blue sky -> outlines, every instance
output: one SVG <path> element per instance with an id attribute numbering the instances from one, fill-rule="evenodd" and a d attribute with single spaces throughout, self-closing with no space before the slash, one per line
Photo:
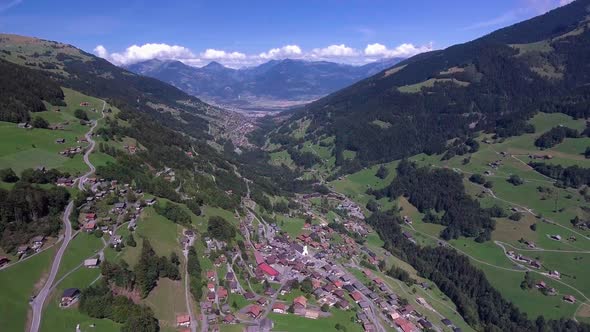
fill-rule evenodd
<path id="1" fill-rule="evenodd" d="M 163 1 L 113 0 L 88 1 L 81 0 L 0 0 L 0 31 L 32 36 L 69 43 L 104 57 L 117 64 L 125 64 L 153 58 L 178 59 L 192 65 L 201 66 L 213 60 L 235 67 L 257 64 L 274 58 L 299 58 L 360 64 L 380 58 L 394 56 L 409 56 L 421 52 L 471 40 L 499 28 L 542 13 L 570 1 L 564 0 L 493 0 L 485 1 L 451 0 L 419 0 L 409 1 L 387 0 L 269 0 L 229 1 L 167 0 Z"/>

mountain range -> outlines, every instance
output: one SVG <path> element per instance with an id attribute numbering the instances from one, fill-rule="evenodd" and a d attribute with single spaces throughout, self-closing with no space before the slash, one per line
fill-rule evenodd
<path id="1" fill-rule="evenodd" d="M 138 74 L 153 77 L 173 85 L 187 93 L 211 103 L 233 109 L 254 110 L 264 109 L 269 110 L 282 109 L 310 102 L 379 72 L 394 65 L 404 59 L 398 58 L 388 58 L 360 66 L 356 66 L 323 61 L 310 61 L 289 59 L 269 61 L 258 66 L 239 69 L 234 69 L 226 67 L 217 62 L 212 62 L 205 66 L 200 68 L 189 66 L 179 61 L 154 59 L 130 65 L 125 68 Z"/>
<path id="2" fill-rule="evenodd" d="M 525 122 L 537 112 L 561 112 L 576 117 L 588 117 L 590 98 L 590 38 L 589 1 L 579 0 L 529 20 L 499 30 L 475 40 L 440 50 L 423 53 L 403 61 L 386 70 L 312 103 L 297 112 L 278 129 L 271 134 L 271 142 L 293 147 L 304 141 L 316 141 L 330 138 L 335 147 L 332 151 L 337 166 L 346 165 L 358 169 L 364 164 L 402 158 L 420 153 L 439 153 L 448 148 L 447 142 L 458 137 L 469 137 L 479 131 L 494 132 L 499 138 L 519 135 L 532 130 Z M 355 152 L 355 160 L 346 160 L 342 154 L 347 150 Z"/>

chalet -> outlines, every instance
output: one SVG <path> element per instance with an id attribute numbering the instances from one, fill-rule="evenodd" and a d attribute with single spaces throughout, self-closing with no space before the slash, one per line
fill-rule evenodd
<path id="1" fill-rule="evenodd" d="M 97 214 L 95 213 L 88 213 L 87 215 L 86 213 L 85 219 L 88 221 L 92 220 L 96 220 L 97 216 Z"/>
<path id="2" fill-rule="evenodd" d="M 237 281 L 230 281 L 229 283 L 230 291 L 231 293 L 235 293 L 239 291 L 238 285 Z"/>
<path id="3" fill-rule="evenodd" d="M 89 268 L 95 268 L 99 267 L 99 264 L 100 262 L 98 258 L 89 258 L 91 259 L 86 259 L 84 262 L 84 267 Z"/>
<path id="4" fill-rule="evenodd" d="M 440 321 L 446 326 L 452 326 L 453 324 L 449 319 L 445 318 Z"/>
<path id="5" fill-rule="evenodd" d="M 293 305 L 294 309 L 301 308 L 305 309 L 307 306 L 307 299 L 303 296 L 297 296 L 293 301 Z"/>
<path id="6" fill-rule="evenodd" d="M 114 208 L 118 210 L 122 210 L 126 208 L 126 206 L 127 206 L 125 202 L 119 202 L 114 204 Z"/>
<path id="7" fill-rule="evenodd" d="M 360 301 L 359 303 L 358 301 L 358 304 L 361 309 L 366 311 L 370 309 L 370 306 L 368 302 L 364 301 Z"/>
<path id="8" fill-rule="evenodd" d="M 234 324 L 236 323 L 236 319 L 234 315 L 232 314 L 227 314 L 223 319 L 223 323 L 226 324 Z"/>
<path id="9" fill-rule="evenodd" d="M 215 292 L 215 284 L 213 283 L 208 283 L 207 287 L 209 291 L 214 292 Z"/>
<path id="10" fill-rule="evenodd" d="M 424 319 L 420 319 L 419 318 L 418 323 L 423 329 L 427 330 L 432 329 L 433 325 L 432 323 L 427 320 Z"/>
<path id="11" fill-rule="evenodd" d="M 360 292 L 356 291 L 355 291 L 350 294 L 350 295 L 353 300 L 358 304 L 362 299 L 362 294 Z"/>
<path id="12" fill-rule="evenodd" d="M 63 307 L 67 307 L 69 306 L 73 303 L 77 301 L 80 296 L 81 293 L 79 289 L 75 288 L 67 288 L 69 289 L 65 289 L 62 295 L 60 302 L 60 306 Z"/>
<path id="13" fill-rule="evenodd" d="M 216 279 L 216 272 L 214 270 L 211 270 L 207 271 L 207 279 L 210 281 L 215 281 Z"/>
<path id="14" fill-rule="evenodd" d="M 250 306 L 247 311 L 246 314 L 250 316 L 251 318 L 256 319 L 260 317 L 262 313 L 262 310 L 260 306 L 256 304 L 254 304 Z"/>
<path id="15" fill-rule="evenodd" d="M 563 297 L 563 299 L 564 301 L 569 303 L 574 304 L 576 303 L 576 298 L 572 295 L 567 295 Z"/>
<path id="16" fill-rule="evenodd" d="M 400 314 L 404 315 L 408 315 L 412 314 L 415 310 L 413 306 L 411 305 L 406 305 L 399 309 Z"/>
<path id="17" fill-rule="evenodd" d="M 36 236 L 31 239 L 31 242 L 33 249 L 36 249 L 40 247 L 44 244 L 45 238 L 45 236 L 41 235 L 37 236 Z"/>
<path id="18" fill-rule="evenodd" d="M 180 315 L 176 315 L 176 326 L 179 327 L 189 327 L 191 324 L 191 320 L 190 315 L 186 314 L 178 314 Z"/>
<path id="19" fill-rule="evenodd" d="M 148 206 L 153 206 L 156 202 L 156 198 L 151 198 L 145 201 Z"/>
<path id="20" fill-rule="evenodd" d="M 73 185 L 73 181 L 69 178 L 58 178 L 56 182 L 56 185 L 60 187 L 70 187 Z"/>
<path id="21" fill-rule="evenodd" d="M 67 141 L 63 138 L 59 138 L 55 140 L 55 143 L 58 144 L 63 144 Z"/>
<path id="22" fill-rule="evenodd" d="M 22 255 L 24 254 L 30 249 L 28 245 L 22 245 L 17 248 L 17 255 Z"/>
<path id="23" fill-rule="evenodd" d="M 90 221 L 89 221 L 83 226 L 83 230 L 86 232 L 91 232 L 95 230 L 96 228 L 96 221 L 92 220 Z"/>
<path id="24" fill-rule="evenodd" d="M 277 277 L 279 274 L 280 273 L 266 263 L 263 263 L 259 265 L 259 268 L 267 275 L 272 278 Z"/>
<path id="25" fill-rule="evenodd" d="M 394 322 L 403 332 L 416 332 L 419 330 L 418 329 L 414 324 L 409 321 L 405 319 L 400 317 L 400 318 L 395 319 Z"/>
<path id="26" fill-rule="evenodd" d="M 252 300 L 257 297 L 256 296 L 253 292 L 249 291 L 245 293 L 244 292 L 244 296 L 246 300 Z"/>
<path id="27" fill-rule="evenodd" d="M 547 286 L 545 282 L 543 281 L 538 281 L 535 286 L 537 287 L 535 288 L 541 289 L 545 289 Z"/>
<path id="28" fill-rule="evenodd" d="M 286 304 L 277 302 L 273 305 L 272 310 L 275 313 L 284 314 L 286 311 Z"/>
<path id="29" fill-rule="evenodd" d="M 27 122 L 22 122 L 24 123 L 18 123 L 17 127 L 23 129 L 28 129 L 32 128 L 32 125 Z"/>
<path id="30" fill-rule="evenodd" d="M 228 297 L 228 293 L 227 289 L 221 286 L 220 286 L 218 290 L 218 298 L 221 300 L 223 300 L 227 298 Z"/>
<path id="31" fill-rule="evenodd" d="M 336 304 L 337 307 L 343 310 L 347 310 L 350 309 L 350 305 L 349 302 L 344 299 L 340 299 Z"/>
<path id="32" fill-rule="evenodd" d="M 316 310 L 312 310 L 308 309 L 305 312 L 304 317 L 310 319 L 317 319 L 319 316 L 320 312 Z"/>
<path id="33" fill-rule="evenodd" d="M 214 291 L 209 291 L 207 295 L 207 297 L 208 301 L 212 302 L 216 300 L 215 299 L 216 296 Z"/>
<path id="34" fill-rule="evenodd" d="M 0 267 L 4 267 L 6 265 L 10 262 L 10 259 L 6 258 L 8 257 L 1 256 L 0 259 Z"/>

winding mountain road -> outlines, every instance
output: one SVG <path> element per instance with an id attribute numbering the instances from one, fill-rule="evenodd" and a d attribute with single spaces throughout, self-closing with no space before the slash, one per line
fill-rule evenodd
<path id="1" fill-rule="evenodd" d="M 31 304 L 33 312 L 29 332 L 37 332 L 39 331 L 43 308 L 45 302 L 50 294 L 64 254 L 72 238 L 72 228 L 70 220 L 70 216 L 74 208 L 74 201 L 71 199 L 65 210 L 62 219 L 65 229 L 63 241 L 54 258 L 49 275 L 45 283 Z M 83 159 L 89 168 L 89 172 L 77 178 L 79 190 L 84 190 L 84 183 L 89 176 L 95 171 L 94 165 L 90 162 L 89 157 L 95 147 L 96 143 L 92 138 L 92 134 L 98 123 L 95 119 L 92 126 L 85 136 L 89 143 L 89 145 L 83 157 Z M 104 110 L 107 103 L 103 101 L 103 107 L 101 112 L 104 119 Z"/>

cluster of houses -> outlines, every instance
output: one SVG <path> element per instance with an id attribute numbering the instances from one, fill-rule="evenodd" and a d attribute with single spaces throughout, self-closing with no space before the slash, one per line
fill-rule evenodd
<path id="1" fill-rule="evenodd" d="M 59 152 L 59 154 L 67 157 L 71 157 L 77 154 L 79 154 L 83 153 L 85 149 L 81 146 L 77 146 L 73 147 L 67 148 L 66 149 Z"/>
<path id="2" fill-rule="evenodd" d="M 17 248 L 17 254 L 21 259 L 31 253 L 35 253 L 40 251 L 42 247 L 45 242 L 45 237 L 41 235 L 32 238 L 28 244 L 26 244 L 22 245 Z"/>
<path id="3" fill-rule="evenodd" d="M 536 269 L 540 269 L 542 265 L 541 266 L 541 262 L 535 259 L 527 257 L 519 253 L 517 253 L 513 251 L 508 251 L 507 254 L 509 257 L 517 261 L 522 262 L 523 262 Z"/>

